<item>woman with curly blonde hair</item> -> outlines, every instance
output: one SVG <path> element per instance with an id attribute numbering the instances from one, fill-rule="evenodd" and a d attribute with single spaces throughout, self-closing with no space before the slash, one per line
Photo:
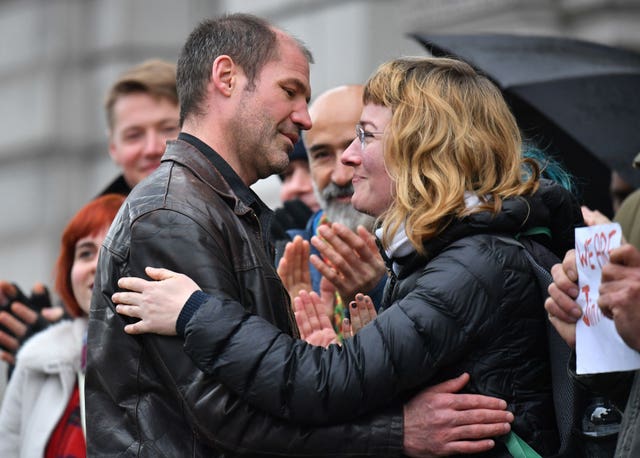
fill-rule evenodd
<path id="1" fill-rule="evenodd" d="M 363 97 L 366 104 L 388 107 L 393 113 L 385 138 L 384 160 L 391 179 L 394 183 L 395 198 L 381 217 L 386 239 L 403 225 L 411 228 L 410 239 L 418 251 L 423 251 L 422 241 L 440 233 L 453 217 L 460 218 L 482 211 L 499 212 L 503 199 L 532 193 L 538 186 L 538 167 L 536 161 L 522 158 L 520 134 L 515 120 L 496 87 L 487 79 L 478 75 L 465 63 L 450 59 L 404 58 L 384 64 L 369 81 Z M 471 208 L 465 204 L 465 193 L 476 194 L 480 202 Z M 532 172 L 523 176 L 523 169 Z"/>
<path id="2" fill-rule="evenodd" d="M 185 350 L 202 370 L 219 379 L 246 401 L 276 416 L 301 423 L 318 424 L 347 421 L 386 406 L 398 406 L 418 390 L 466 372 L 471 376 L 465 391 L 503 398 L 515 418 L 511 429 L 544 457 L 558 451 L 558 438 L 553 408 L 543 295 L 524 246 L 542 263 L 573 246 L 573 228 L 581 222 L 580 209 L 572 195 L 559 185 L 539 178 L 537 162 L 522 157 L 522 141 L 515 121 L 497 87 L 464 62 L 442 58 L 398 58 L 382 65 L 367 82 L 363 96 L 364 106 L 353 143 L 343 153 L 342 162 L 354 168 L 352 205 L 357 209 L 380 218 L 381 226 L 377 233 L 387 254 L 390 277 L 380 315 L 341 346 L 314 347 L 285 335 L 255 315 L 248 316 L 242 306 L 202 292 L 185 276 L 161 269 L 149 271 L 159 282 L 123 278 L 120 285 L 138 292 L 115 294 L 119 312 L 142 319 L 126 327 L 128 332 L 176 332 L 185 338 Z M 505 445 L 499 441 L 485 456 L 510 456 Z M 303 294 L 295 300 L 300 307 L 318 303 L 316 296 Z M 164 316 L 164 327 L 156 324 Z M 187 296 L 190 306 L 182 308 Z"/>

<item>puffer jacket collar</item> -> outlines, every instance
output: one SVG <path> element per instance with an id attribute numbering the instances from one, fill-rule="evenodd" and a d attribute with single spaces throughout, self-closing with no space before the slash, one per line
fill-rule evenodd
<path id="1" fill-rule="evenodd" d="M 426 256 L 420 255 L 416 252 L 402 258 L 388 260 L 396 263 L 400 266 L 398 278 L 403 278 L 427 263 L 455 241 L 473 235 L 486 233 L 513 236 L 524 233 L 532 228 L 543 227 L 548 228 L 552 236 L 536 239 L 561 259 L 568 250 L 574 247 L 574 228 L 584 224 L 578 202 L 571 193 L 553 181 L 541 179 L 538 191 L 530 196 L 520 196 L 503 200 L 502 210 L 496 216 L 487 211 L 479 212 L 461 219 L 452 218 L 446 228 L 437 236 L 424 242 Z"/>
<path id="2" fill-rule="evenodd" d="M 23 346 L 18 354 L 18 360 L 21 365 L 30 369 L 47 373 L 59 373 L 62 366 L 73 366 L 73 370 L 78 370 L 80 366 L 80 358 L 82 347 L 83 337 L 87 327 L 87 317 L 83 317 L 70 320 L 63 320 L 51 326 L 44 332 L 36 334 Z M 51 345 L 51 342 L 56 342 L 56 345 Z"/>

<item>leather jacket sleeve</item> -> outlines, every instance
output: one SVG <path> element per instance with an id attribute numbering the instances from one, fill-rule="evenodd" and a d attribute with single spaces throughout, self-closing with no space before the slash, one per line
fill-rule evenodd
<path id="1" fill-rule="evenodd" d="M 99 375 L 104 378 L 111 377 L 107 372 L 117 370 L 120 376 L 115 399 L 125 390 L 140 391 L 136 415 L 145 415 L 144 384 L 159 387 L 182 409 L 183 415 L 190 423 L 196 437 L 214 447 L 251 456 L 338 456 L 343 454 L 353 456 L 398 456 L 402 449 L 402 407 L 397 405 L 378 415 L 359 419 L 349 424 L 339 424 L 322 428 L 300 426 L 280 420 L 251 406 L 226 389 L 216 378 L 200 372 L 182 352 L 181 339 L 154 335 L 130 336 L 121 331 L 124 323 L 109 301 L 106 306 L 113 309 L 102 317 L 109 332 L 111 343 L 104 341 L 99 344 L 103 353 L 117 352 L 119 348 L 134 348 L 139 344 L 139 361 L 129 362 L 117 357 L 118 369 L 112 363 Z M 233 254 L 217 240 L 224 240 L 224 234 L 215 234 L 187 216 L 175 211 L 156 210 L 139 217 L 132 226 L 129 263 L 119 275 L 144 276 L 145 266 L 161 266 L 184 272 L 197 281 L 202 288 L 225 300 L 236 300 L 240 295 L 230 261 Z M 103 296 L 110 297 L 110 292 L 103 287 Z M 148 421 L 162 422 L 163 418 L 153 418 Z M 121 383 L 122 377 L 129 377 L 127 383 Z M 144 373 L 145 366 L 154 368 Z M 151 380 L 157 376 L 162 380 Z"/>

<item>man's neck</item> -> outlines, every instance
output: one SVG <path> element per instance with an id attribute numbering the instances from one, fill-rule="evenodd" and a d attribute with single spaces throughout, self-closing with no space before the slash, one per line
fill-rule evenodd
<path id="1" fill-rule="evenodd" d="M 185 122 L 182 131 L 195 137 L 205 143 L 219 154 L 229 165 L 248 187 L 255 183 L 258 180 L 249 176 L 241 165 L 237 155 L 234 151 L 234 147 L 226 139 L 229 135 L 228 131 L 224 132 L 219 128 L 217 128 L 217 124 L 213 126 L 209 126 L 205 129 L 201 128 L 193 123 L 189 123 Z"/>

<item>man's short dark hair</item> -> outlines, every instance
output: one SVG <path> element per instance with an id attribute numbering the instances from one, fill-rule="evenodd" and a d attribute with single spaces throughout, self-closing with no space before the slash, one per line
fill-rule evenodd
<path id="1" fill-rule="evenodd" d="M 249 89 L 254 88 L 255 78 L 265 64 L 277 58 L 278 52 L 276 29 L 264 19 L 248 14 L 235 13 L 203 21 L 192 31 L 183 47 L 178 61 L 177 76 L 177 84 L 180 103 L 180 121 L 181 125 L 189 114 L 203 114 L 201 105 L 210 76 L 213 61 L 220 55 L 228 55 L 243 70 L 249 81 Z M 298 42 L 301 50 L 310 62 L 313 62 L 311 54 L 302 43 Z"/>

